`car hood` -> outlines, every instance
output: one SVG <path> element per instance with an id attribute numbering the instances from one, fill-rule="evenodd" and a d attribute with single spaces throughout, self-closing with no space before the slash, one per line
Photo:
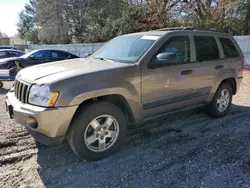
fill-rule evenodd
<path id="1" fill-rule="evenodd" d="M 21 59 L 18 57 L 9 57 L 11 58 L 6 58 L 0 59 L 0 65 L 3 64 L 4 64 L 9 61 L 17 61 Z"/>
<path id="2" fill-rule="evenodd" d="M 90 58 L 84 59 L 86 58 L 77 58 L 79 59 L 74 59 L 55 62 L 39 65 L 33 66 L 26 68 L 22 69 L 17 75 L 17 78 L 30 83 L 34 83 L 34 82 L 42 79 L 50 82 L 52 83 L 53 82 L 67 78 L 90 73 L 101 71 L 109 69 L 112 69 L 130 66 L 132 65 L 130 64 L 116 62 L 113 62 L 95 59 Z"/>

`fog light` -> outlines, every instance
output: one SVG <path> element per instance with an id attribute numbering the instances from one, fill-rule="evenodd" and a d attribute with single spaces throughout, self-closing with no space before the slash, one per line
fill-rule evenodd
<path id="1" fill-rule="evenodd" d="M 27 121 L 27 125 L 34 129 L 36 129 L 38 126 L 38 124 L 35 118 L 31 117 L 29 117 Z"/>

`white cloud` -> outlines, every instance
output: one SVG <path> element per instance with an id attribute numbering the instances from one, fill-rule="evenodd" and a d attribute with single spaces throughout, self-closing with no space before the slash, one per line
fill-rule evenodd
<path id="1" fill-rule="evenodd" d="M 12 2 L 14 1 L 8 1 L 11 3 L 3 3 L 3 5 L 0 1 L 0 30 L 5 33 L 9 36 L 12 36 L 16 34 L 17 32 L 17 28 L 16 24 L 18 21 L 19 16 L 18 15 L 20 11 L 24 8 L 25 2 L 27 2 L 27 0 L 21 0 L 22 2 L 19 1 L 18 3 Z"/>

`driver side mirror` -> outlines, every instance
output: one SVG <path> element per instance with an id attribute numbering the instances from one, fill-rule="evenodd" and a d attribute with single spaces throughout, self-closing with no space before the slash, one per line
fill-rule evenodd
<path id="1" fill-rule="evenodd" d="M 151 60 L 150 65 L 152 67 L 164 66 L 169 65 L 176 64 L 177 62 L 177 58 L 176 53 L 166 52 L 162 52 L 164 53 L 159 53 L 156 57 Z"/>

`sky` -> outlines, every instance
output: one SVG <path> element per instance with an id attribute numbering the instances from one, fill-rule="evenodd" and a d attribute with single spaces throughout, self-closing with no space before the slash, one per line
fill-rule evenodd
<path id="1" fill-rule="evenodd" d="M 16 24 L 18 21 L 18 15 L 20 11 L 24 8 L 25 3 L 26 3 L 30 0 L 0 0 L 0 31 L 5 33 L 10 37 L 15 35 L 16 33 L 17 35 L 17 29 Z"/>

